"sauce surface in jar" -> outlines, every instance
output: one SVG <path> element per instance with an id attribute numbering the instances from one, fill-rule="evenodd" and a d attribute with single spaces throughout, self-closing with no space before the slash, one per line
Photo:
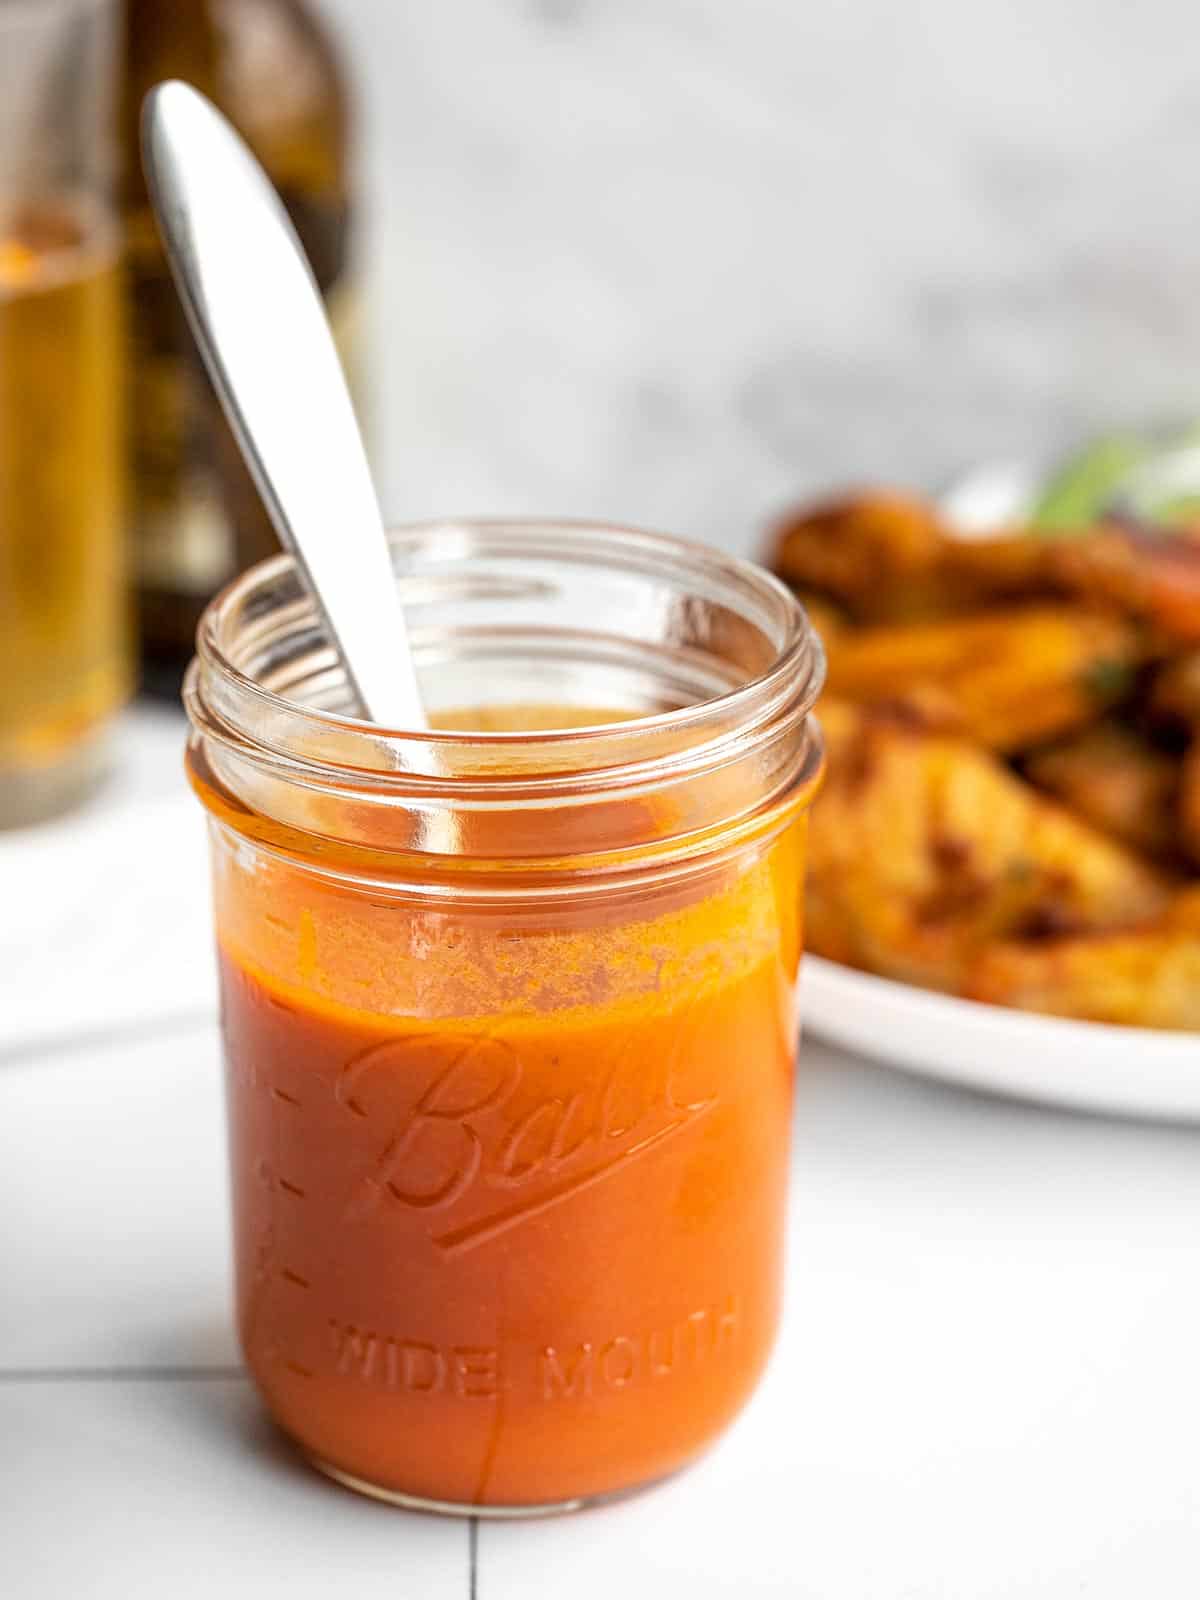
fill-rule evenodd
<path id="1" fill-rule="evenodd" d="M 790 1126 L 803 815 L 797 804 L 752 844 L 700 871 L 572 898 L 463 907 L 365 888 L 280 848 L 256 850 L 238 817 L 215 829 L 216 893 L 232 1148 L 240 1332 L 248 1363 L 275 1417 L 319 1464 L 363 1488 L 452 1506 L 537 1507 L 603 1495 L 663 1476 L 692 1460 L 737 1413 L 761 1373 L 777 1328 Z M 509 707 L 438 718 L 440 726 L 517 729 L 616 720 L 606 714 Z M 196 786 L 219 819 L 223 807 L 194 764 Z M 548 854 L 556 844 L 554 812 L 545 814 Z"/>

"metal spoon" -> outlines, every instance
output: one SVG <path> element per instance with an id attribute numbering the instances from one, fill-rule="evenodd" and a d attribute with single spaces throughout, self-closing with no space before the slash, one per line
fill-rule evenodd
<path id="1" fill-rule="evenodd" d="M 360 434 L 316 282 L 284 207 L 261 167 L 228 122 L 205 97 L 180 81 L 158 85 L 145 100 L 142 123 L 143 164 L 166 251 L 192 329 L 238 442 L 282 542 L 295 558 L 366 717 L 394 729 L 425 729 L 426 723 L 383 524 Z"/>

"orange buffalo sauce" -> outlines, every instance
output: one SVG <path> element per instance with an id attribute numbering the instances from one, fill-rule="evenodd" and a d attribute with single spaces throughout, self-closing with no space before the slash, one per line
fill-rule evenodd
<path id="1" fill-rule="evenodd" d="M 460 1507 L 538 1507 L 615 1492 L 669 1473 L 696 1456 L 739 1411 L 763 1368 L 777 1327 L 792 1080 L 802 817 L 791 814 L 750 852 L 679 881 L 640 885 L 568 905 L 462 909 L 357 886 L 274 850 L 259 850 L 233 826 L 215 830 L 216 892 L 232 1147 L 239 1327 L 247 1361 L 277 1421 L 326 1469 L 373 1491 Z M 202 797 L 221 816 L 215 795 L 194 772 Z"/>

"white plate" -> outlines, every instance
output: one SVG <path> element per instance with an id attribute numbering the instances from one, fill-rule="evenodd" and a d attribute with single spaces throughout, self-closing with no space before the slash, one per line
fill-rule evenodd
<path id="1" fill-rule="evenodd" d="M 880 978 L 813 956 L 804 957 L 802 1012 L 805 1027 L 824 1039 L 903 1070 L 989 1092 L 1073 1109 L 1182 1122 L 1200 1122 L 1200 1034 L 1171 1033 L 1046 1017 L 957 998 Z M 1028 462 L 991 463 L 954 484 L 940 501 L 942 511 L 961 538 L 983 538 L 1026 512 L 1044 475 Z"/>
<path id="2" fill-rule="evenodd" d="M 942 995 L 853 970 L 815 956 L 805 956 L 802 979 L 802 1016 L 805 1028 L 824 1039 L 903 1070 L 1002 1095 L 1077 1109 L 1182 1122 L 1200 1122 L 1200 1034 L 1171 1033 L 1046 1017 Z"/>

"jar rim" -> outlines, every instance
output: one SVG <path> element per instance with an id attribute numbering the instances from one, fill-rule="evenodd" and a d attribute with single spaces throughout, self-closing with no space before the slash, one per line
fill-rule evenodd
<path id="1" fill-rule="evenodd" d="M 447 664 L 440 702 L 462 709 L 490 704 L 474 683 L 513 660 L 533 693 L 510 693 L 492 705 L 558 703 L 553 689 L 543 697 L 541 664 L 571 663 L 587 683 L 620 682 L 636 703 L 673 705 L 674 709 L 567 727 L 391 729 L 324 707 L 347 687 L 318 615 L 290 557 L 272 557 L 235 581 L 206 609 L 183 692 L 192 730 L 188 772 L 208 810 L 292 855 L 309 856 L 314 836 L 385 879 L 419 856 L 421 884 L 436 887 L 438 875 L 536 873 L 569 886 L 652 869 L 684 872 L 777 829 L 810 800 L 822 768 L 822 743 L 811 710 L 825 674 L 822 646 L 798 601 L 781 583 L 748 561 L 673 537 L 593 522 L 470 519 L 408 525 L 389 533 L 398 584 L 409 613 L 418 658 Z M 464 608 L 479 624 L 438 621 Z M 596 624 L 577 621 L 595 594 Z M 564 705 L 587 709 L 577 686 Z M 561 629 L 554 620 L 560 592 L 565 602 Z"/>
<path id="2" fill-rule="evenodd" d="M 218 677 L 248 714 L 255 710 L 305 724 L 313 732 L 323 728 L 391 747 L 399 758 L 389 765 L 411 774 L 415 764 L 404 753 L 440 748 L 450 751 L 477 748 L 494 752 L 562 749 L 578 756 L 618 734 L 624 741 L 669 732 L 702 734 L 707 725 L 737 723 L 785 689 L 796 716 L 804 717 L 813 707 L 824 681 L 824 650 L 800 602 L 780 580 L 749 560 L 680 537 L 597 520 L 563 518 L 465 517 L 399 524 L 387 530 L 394 556 L 442 541 L 452 546 L 467 537 L 504 547 L 505 553 L 539 553 L 562 557 L 562 533 L 571 534 L 570 557 L 609 567 L 631 559 L 651 569 L 674 570 L 735 591 L 772 614 L 781 640 L 767 669 L 720 694 L 671 709 L 580 726 L 523 730 L 400 729 L 284 697 L 245 671 L 234 661 L 230 633 L 239 614 L 260 594 L 297 570 L 293 556 L 283 553 L 258 563 L 227 585 L 206 608 L 197 631 L 197 656 L 189 671 L 185 697 L 194 722 L 201 675 Z"/>

